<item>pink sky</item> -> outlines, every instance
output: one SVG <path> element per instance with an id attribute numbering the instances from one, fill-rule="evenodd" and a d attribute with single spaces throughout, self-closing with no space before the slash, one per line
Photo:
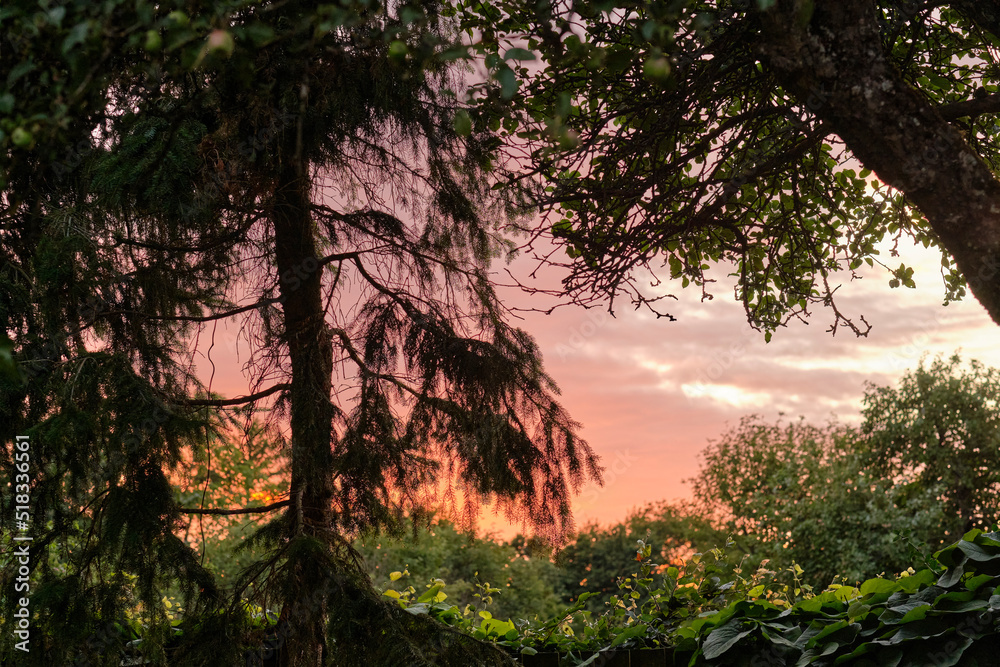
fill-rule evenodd
<path id="1" fill-rule="evenodd" d="M 832 337 L 826 330 L 833 319 L 831 313 L 816 309 L 809 324 L 795 323 L 776 332 L 770 344 L 747 326 L 743 312 L 720 270 L 712 301 L 700 302 L 700 291 L 666 283 L 680 299 L 667 305 L 678 321 L 670 322 L 622 305 L 612 319 L 606 311 L 567 306 L 547 315 L 527 311 L 519 325 L 533 335 L 543 352 L 546 368 L 562 389 L 562 403 L 583 426 L 582 435 L 602 458 L 606 471 L 604 488 L 587 485 L 573 502 L 578 525 L 594 520 L 605 525 L 623 519 L 629 511 L 652 501 L 689 497 L 691 489 L 683 482 L 698 472 L 698 451 L 749 413 L 759 413 L 768 419 L 804 417 L 819 424 L 836 414 L 842 421 L 857 422 L 866 381 L 889 385 L 926 355 L 948 355 L 960 349 L 964 357 L 1000 367 L 996 327 L 973 298 L 943 308 L 938 255 L 916 248 L 893 262 L 916 266 L 917 289 L 890 289 L 885 271 L 843 286 L 838 293 L 840 309 L 848 315 L 864 315 L 874 328 L 861 340 L 844 328 Z M 218 368 L 211 388 L 230 397 L 250 391 L 239 371 L 235 328 L 218 327 L 212 358 Z M 515 289 L 503 289 L 500 296 L 511 306 L 545 309 L 554 303 L 551 299 L 527 295 Z M 523 256 L 508 266 L 495 265 L 499 282 L 511 282 L 502 272 L 507 268 L 523 283 L 536 264 Z M 487 513 L 480 525 L 507 536 L 518 529 Z M 559 275 L 549 270 L 536 287 L 557 287 Z M 210 331 L 203 333 L 201 349 L 206 350 Z M 239 348 L 245 362 L 246 342 Z"/>
<path id="2" fill-rule="evenodd" d="M 949 355 L 960 349 L 964 358 L 976 358 L 991 366 L 1000 366 L 996 327 L 973 297 L 942 307 L 943 289 L 939 276 L 940 255 L 917 247 L 890 263 L 916 266 L 917 289 L 890 288 L 885 270 L 845 285 L 838 293 L 840 310 L 849 316 L 864 315 L 874 328 L 864 339 L 843 328 L 834 336 L 827 332 L 833 314 L 817 308 L 809 324 L 794 323 L 776 332 L 769 344 L 747 326 L 744 314 L 720 270 L 714 300 L 701 302 L 698 289 L 680 290 L 680 284 L 666 284 L 679 299 L 665 306 L 679 321 L 671 322 L 618 306 L 614 320 L 604 312 L 571 307 L 557 309 L 552 315 L 526 313 L 522 327 L 534 335 L 544 354 L 546 366 L 563 391 L 563 404 L 583 426 L 583 434 L 608 466 L 605 487 L 586 487 L 574 502 L 576 522 L 596 521 L 605 524 L 623 519 L 630 510 L 652 501 L 690 497 L 690 486 L 683 481 L 697 474 L 699 451 L 747 414 L 758 413 L 769 419 L 802 417 L 821 424 L 834 415 L 846 422 L 857 422 L 866 381 L 891 385 L 908 369 L 916 367 L 923 355 Z M 534 264 L 520 259 L 508 268 L 523 280 Z M 509 302 L 532 303 L 532 298 L 511 293 Z"/>

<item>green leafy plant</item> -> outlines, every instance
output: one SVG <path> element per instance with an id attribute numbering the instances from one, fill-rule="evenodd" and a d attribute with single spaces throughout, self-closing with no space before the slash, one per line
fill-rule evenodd
<path id="1" fill-rule="evenodd" d="M 881 576 L 854 583 L 834 583 L 818 593 L 803 581 L 804 570 L 796 565 L 779 570 L 721 548 L 695 554 L 677 566 L 655 563 L 651 544 L 638 540 L 634 575 L 617 579 L 618 592 L 600 614 L 585 608 L 592 593 L 583 593 L 574 605 L 544 621 L 503 621 L 471 603 L 462 610 L 448 601 L 443 580 L 432 581 L 419 591 L 412 586 L 385 591 L 411 614 L 428 615 L 478 638 L 492 641 L 518 657 L 552 650 L 561 653 L 560 664 L 595 665 L 606 652 L 617 650 L 667 649 L 670 664 L 705 665 L 793 664 L 798 665 L 870 664 L 925 665 L 929 656 L 939 664 L 990 664 L 993 647 L 1000 636 L 1000 532 L 986 533 L 976 529 L 927 560 L 933 566 L 919 570 L 910 567 L 894 576 Z M 496 589 L 481 583 L 479 601 L 488 606 Z M 393 581 L 400 581 L 407 572 L 393 572 Z"/>

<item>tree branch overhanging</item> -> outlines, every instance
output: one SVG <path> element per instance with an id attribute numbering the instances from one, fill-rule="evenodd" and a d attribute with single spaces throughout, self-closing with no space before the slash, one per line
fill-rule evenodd
<path id="1" fill-rule="evenodd" d="M 977 97 L 967 100 L 939 106 L 938 111 L 945 120 L 952 121 L 965 117 L 972 117 L 984 114 L 995 114 L 1000 113 L 1000 92 Z"/>
<path id="2" fill-rule="evenodd" d="M 810 17 L 802 0 L 783 0 L 762 14 L 763 31 L 760 53 L 783 87 L 799 98 L 819 101 L 811 107 L 814 114 L 840 138 L 864 166 L 874 171 L 883 182 L 898 190 L 925 216 L 931 229 L 952 256 L 973 293 L 996 323 L 1000 322 L 1000 183 L 988 166 L 938 108 L 903 80 L 883 49 L 875 0 L 845 0 L 835 3 L 817 3 Z M 965 115 L 978 108 L 970 102 L 953 105 L 948 113 Z M 991 95 L 981 105 L 996 105 Z"/>
<path id="3" fill-rule="evenodd" d="M 224 515 L 222 516 L 260 513 L 264 513 L 285 507 L 291 504 L 291 500 L 287 499 L 264 506 L 249 507 L 236 509 L 193 508 L 195 509 L 183 508 L 180 511 L 187 514 L 208 515 Z"/>
<path id="4" fill-rule="evenodd" d="M 183 402 L 184 406 L 199 407 L 205 406 L 218 407 L 226 407 L 250 403 L 291 388 L 291 384 L 282 383 L 249 395 L 228 399 L 190 399 Z"/>

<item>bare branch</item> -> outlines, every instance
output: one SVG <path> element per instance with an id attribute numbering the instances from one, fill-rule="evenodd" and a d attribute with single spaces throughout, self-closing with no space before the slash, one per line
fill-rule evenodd
<path id="1" fill-rule="evenodd" d="M 223 319 L 256 309 L 262 306 L 272 304 L 280 301 L 280 297 L 262 299 L 251 304 L 231 310 L 204 316 L 156 316 L 147 318 L 156 321 L 208 322 Z M 127 311 L 127 314 L 140 314 L 135 311 Z"/>
<path id="2" fill-rule="evenodd" d="M 995 93 L 959 102 L 939 106 L 938 110 L 945 120 L 952 121 L 964 117 L 972 117 L 984 114 L 993 114 L 1000 113 L 1000 93 Z"/>

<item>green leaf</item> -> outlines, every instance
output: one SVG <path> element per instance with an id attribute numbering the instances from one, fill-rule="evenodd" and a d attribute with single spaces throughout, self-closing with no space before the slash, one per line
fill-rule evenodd
<path id="1" fill-rule="evenodd" d="M 959 549 L 971 559 L 977 561 L 983 562 L 996 559 L 1000 562 L 1000 554 L 995 548 L 991 550 L 964 538 L 957 543 Z"/>
<path id="2" fill-rule="evenodd" d="M 993 582 L 996 578 L 995 576 L 988 574 L 982 574 L 968 578 L 964 583 L 965 587 L 970 591 L 976 591 L 984 585 Z"/>
<path id="3" fill-rule="evenodd" d="M 10 92 L 0 95 L 0 114 L 10 114 L 14 107 L 15 99 L 13 95 Z"/>
<path id="4" fill-rule="evenodd" d="M 472 120 L 467 110 L 461 109 L 455 114 L 454 125 L 454 129 L 459 136 L 467 137 L 471 134 L 473 125 L 472 124 Z"/>
<path id="5" fill-rule="evenodd" d="M 927 77 L 931 85 L 943 91 L 950 91 L 953 87 L 953 82 L 947 78 L 934 73 L 928 73 Z"/>
<path id="6" fill-rule="evenodd" d="M 514 71 L 505 65 L 494 75 L 496 79 L 500 84 L 502 97 L 506 99 L 510 99 L 518 89 L 518 82 Z"/>
<path id="7" fill-rule="evenodd" d="M 632 638 L 646 635 L 648 627 L 645 623 L 639 623 L 628 627 L 617 635 L 610 645 L 612 647 L 618 646 Z"/>
<path id="8" fill-rule="evenodd" d="M 413 615 L 417 616 L 428 615 L 430 610 L 430 606 L 426 603 L 417 603 L 405 607 L 405 611 Z"/>
<path id="9" fill-rule="evenodd" d="M 922 588 L 934 583 L 938 576 L 933 570 L 927 569 L 923 569 L 910 576 L 899 578 L 896 583 L 901 591 L 908 593 L 913 593 Z"/>
<path id="10" fill-rule="evenodd" d="M 948 569 L 945 573 L 941 575 L 937 582 L 937 585 L 943 588 L 950 588 L 960 581 L 964 573 L 964 567 L 965 559 L 963 558 L 961 562 L 955 566 Z"/>
<path id="11" fill-rule="evenodd" d="M 270 26 L 259 22 L 255 22 L 246 26 L 245 31 L 247 36 L 256 47 L 264 46 L 271 42 L 275 39 L 274 29 Z"/>
<path id="12" fill-rule="evenodd" d="M 517 631 L 512 622 L 495 619 L 489 619 L 482 622 L 481 627 L 488 635 L 504 636 L 511 631 Z"/>
<path id="13" fill-rule="evenodd" d="M 84 21 L 74 26 L 64 40 L 61 48 L 63 55 L 68 54 L 76 45 L 85 41 L 91 28 L 90 21 Z"/>
<path id="14" fill-rule="evenodd" d="M 432 602 L 439 592 L 444 588 L 444 584 L 437 583 L 432 586 L 417 598 L 417 603 L 427 603 Z"/>
<path id="15" fill-rule="evenodd" d="M 536 55 L 531 51 L 523 48 L 513 47 L 506 51 L 503 56 L 503 60 L 508 60 L 531 61 L 536 59 Z"/>
<path id="16" fill-rule="evenodd" d="M 835 598 L 841 601 L 846 602 L 859 596 L 859 592 L 858 589 L 851 586 L 841 586 L 832 592 Z"/>
<path id="17" fill-rule="evenodd" d="M 930 604 L 927 600 L 911 599 L 905 601 L 883 611 L 879 618 L 882 623 L 886 625 L 892 625 L 910 621 L 915 618 L 922 617 L 930 608 Z M 915 614 L 913 612 L 920 609 L 924 610 Z"/>
<path id="18" fill-rule="evenodd" d="M 872 609 L 870 606 L 859 601 L 857 601 L 850 605 L 848 609 L 848 617 L 852 619 L 863 615 Z"/>
<path id="19" fill-rule="evenodd" d="M 674 255 L 669 255 L 668 261 L 672 278 L 680 277 L 683 272 L 683 264 L 679 258 Z"/>
<path id="20" fill-rule="evenodd" d="M 881 578 L 873 578 L 862 583 L 859 589 L 862 596 L 864 596 L 875 593 L 890 593 L 899 589 L 897 582 L 891 581 Z"/>
<path id="21" fill-rule="evenodd" d="M 7 83 L 9 87 L 20 78 L 26 74 L 34 70 L 36 67 L 35 63 L 30 60 L 23 60 L 12 67 L 8 73 L 7 79 Z"/>
<path id="22" fill-rule="evenodd" d="M 712 630 L 702 645 L 702 651 L 706 659 L 711 660 L 720 657 L 745 637 L 751 633 L 752 629 L 742 629 L 741 619 L 734 617 L 723 625 Z"/>

